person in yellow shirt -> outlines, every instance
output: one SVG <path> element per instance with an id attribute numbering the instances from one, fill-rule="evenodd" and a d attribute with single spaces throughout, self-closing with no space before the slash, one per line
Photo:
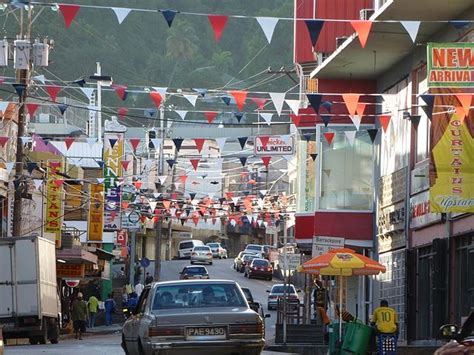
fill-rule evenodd
<path id="1" fill-rule="evenodd" d="M 394 334 L 398 332 L 398 321 L 396 311 L 392 308 L 388 306 L 388 302 L 386 300 L 382 300 L 379 307 L 374 310 L 373 317 L 372 321 L 375 326 L 378 333 L 385 334 Z"/>
<path id="2" fill-rule="evenodd" d="M 93 328 L 95 325 L 96 318 L 98 310 L 99 302 L 97 298 L 93 294 L 89 299 L 87 303 L 89 315 L 89 328 Z"/>

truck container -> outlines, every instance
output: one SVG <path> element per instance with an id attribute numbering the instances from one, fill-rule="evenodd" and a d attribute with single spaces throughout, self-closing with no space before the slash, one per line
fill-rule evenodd
<path id="1" fill-rule="evenodd" d="M 45 344 L 48 339 L 53 343 L 58 343 L 60 323 L 60 309 L 56 275 L 56 265 L 55 242 L 35 236 L 34 237 L 0 238 L 0 325 L 3 329 L 3 339 L 22 338 L 28 338 L 31 344 Z"/>

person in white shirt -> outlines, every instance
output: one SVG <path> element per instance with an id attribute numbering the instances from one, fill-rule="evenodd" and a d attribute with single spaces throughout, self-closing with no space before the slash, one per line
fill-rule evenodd
<path id="1" fill-rule="evenodd" d="M 144 288 L 144 285 L 140 283 L 139 283 L 135 285 L 134 290 L 137 295 L 138 299 L 139 298 Z"/>

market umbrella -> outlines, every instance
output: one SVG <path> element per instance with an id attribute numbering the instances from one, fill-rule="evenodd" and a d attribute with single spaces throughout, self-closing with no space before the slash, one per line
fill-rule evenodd
<path id="1" fill-rule="evenodd" d="M 339 248 L 331 250 L 327 253 L 313 258 L 299 266 L 298 271 L 305 273 L 328 276 L 340 276 L 339 299 L 339 340 L 342 336 L 342 276 L 365 275 L 376 275 L 380 273 L 384 273 L 386 270 L 385 266 L 370 258 L 357 253 L 353 250 L 348 248 Z"/>

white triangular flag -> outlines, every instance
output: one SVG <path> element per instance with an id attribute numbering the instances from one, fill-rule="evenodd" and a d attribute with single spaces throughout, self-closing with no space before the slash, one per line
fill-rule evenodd
<path id="1" fill-rule="evenodd" d="M 89 146 L 91 147 L 97 142 L 97 138 L 86 138 L 86 140 Z"/>
<path id="2" fill-rule="evenodd" d="M 155 211 L 155 209 L 157 205 L 157 201 L 149 201 L 149 205 L 151 209 L 151 211 Z"/>
<path id="3" fill-rule="evenodd" d="M 88 99 L 91 100 L 91 98 L 95 90 L 95 88 L 82 87 L 80 88 L 81 90 Z"/>
<path id="4" fill-rule="evenodd" d="M 175 110 L 176 113 L 180 116 L 182 120 L 184 120 L 188 112 L 189 111 L 181 110 Z"/>
<path id="5" fill-rule="evenodd" d="M 215 138 L 215 140 L 218 146 L 219 146 L 219 149 L 222 153 L 227 138 L 225 137 L 218 137 L 220 138 Z"/>
<path id="6" fill-rule="evenodd" d="M 161 193 L 156 192 L 154 193 L 153 194 L 154 198 L 159 198 L 161 195 Z"/>
<path id="7" fill-rule="evenodd" d="M 144 169 L 146 170 L 151 168 L 153 164 L 153 160 L 151 159 L 146 159 L 144 162 Z"/>
<path id="8" fill-rule="evenodd" d="M 5 163 L 5 164 L 8 175 L 10 174 L 15 164 L 14 162 L 9 162 Z"/>
<path id="9" fill-rule="evenodd" d="M 39 179 L 33 179 L 33 182 L 36 190 L 39 190 L 42 184 L 43 184 L 43 180 Z"/>
<path id="10" fill-rule="evenodd" d="M 264 206 L 264 200 L 260 198 L 257 200 L 257 204 L 260 209 L 262 209 Z"/>
<path id="11" fill-rule="evenodd" d="M 168 89 L 167 87 L 153 87 L 153 89 L 159 93 L 163 100 L 167 99 L 166 98 L 166 93 Z"/>
<path id="12" fill-rule="evenodd" d="M 178 209 L 174 208 L 170 208 L 170 212 L 171 216 L 175 216 L 176 214 L 176 210 Z"/>
<path id="13" fill-rule="evenodd" d="M 296 116 L 297 115 L 299 114 L 300 103 L 300 100 L 292 100 L 286 99 L 285 101 L 290 108 Z"/>
<path id="14" fill-rule="evenodd" d="M 358 131 L 345 131 L 345 135 L 350 145 L 353 146 L 355 140 L 356 132 Z"/>
<path id="15" fill-rule="evenodd" d="M 7 108 L 10 102 L 6 101 L 0 101 L 0 111 L 4 113 L 5 113 L 5 111 Z"/>
<path id="16" fill-rule="evenodd" d="M 352 115 L 348 116 L 350 117 L 353 123 L 357 130 L 359 130 L 361 121 L 361 117 L 358 115 Z"/>
<path id="17" fill-rule="evenodd" d="M 273 114 L 274 113 L 259 113 L 262 118 L 264 119 L 268 126 L 269 125 L 270 125 L 272 120 Z"/>
<path id="18" fill-rule="evenodd" d="M 179 187 L 181 183 L 180 182 L 176 182 L 174 183 L 175 189 L 179 189 Z"/>
<path id="19" fill-rule="evenodd" d="M 133 9 L 125 8 L 112 7 L 112 9 L 115 13 L 119 24 L 121 24 L 127 16 L 131 11 Z"/>
<path id="20" fill-rule="evenodd" d="M 98 178 L 96 179 L 98 184 L 100 184 L 104 183 L 105 179 L 106 178 Z"/>
<path id="21" fill-rule="evenodd" d="M 160 183 L 162 186 L 165 182 L 167 178 L 167 176 L 159 176 Z"/>
<path id="22" fill-rule="evenodd" d="M 408 33 L 413 42 L 414 44 L 416 40 L 416 39 L 419 29 L 421 22 L 419 21 L 400 21 L 401 24 L 405 29 Z"/>
<path id="23" fill-rule="evenodd" d="M 240 198 L 241 197 L 232 197 L 232 200 L 235 206 L 237 204 Z"/>
<path id="24" fill-rule="evenodd" d="M 32 139 L 31 137 L 24 136 L 20 137 L 21 140 L 23 145 L 25 145 L 33 140 Z"/>
<path id="25" fill-rule="evenodd" d="M 261 190 L 259 191 L 262 196 L 266 196 L 268 190 Z"/>
<path id="26" fill-rule="evenodd" d="M 185 97 L 194 107 L 196 104 L 196 102 L 198 97 L 197 93 L 196 95 L 194 94 L 183 94 L 184 99 Z"/>
<path id="27" fill-rule="evenodd" d="M 285 98 L 286 93 L 269 93 L 270 96 L 272 100 L 279 117 L 281 114 L 283 105 Z"/>
<path id="28" fill-rule="evenodd" d="M 279 19 L 278 18 L 268 17 L 258 17 L 256 18 L 264 33 L 267 39 L 268 43 L 270 43 L 271 42 L 274 31 Z"/>
<path id="29" fill-rule="evenodd" d="M 161 138 L 152 138 L 151 141 L 155 149 L 159 149 L 160 145 L 161 147 L 162 141 L 163 139 Z"/>
<path id="30" fill-rule="evenodd" d="M 44 75 L 36 75 L 38 76 L 34 76 L 33 79 L 33 80 L 41 82 L 42 84 L 46 84 L 45 83 L 46 80 Z"/>

